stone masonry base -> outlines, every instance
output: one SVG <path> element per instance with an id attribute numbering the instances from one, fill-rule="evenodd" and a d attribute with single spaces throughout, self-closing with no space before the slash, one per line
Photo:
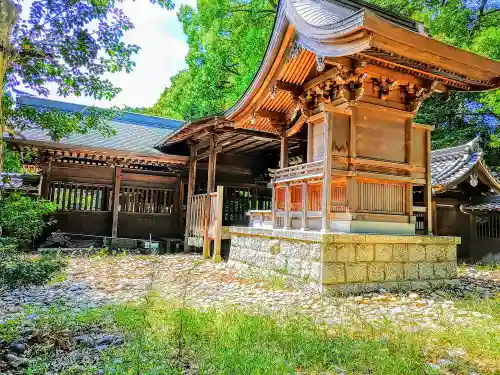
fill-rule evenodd
<path id="1" fill-rule="evenodd" d="M 229 266 L 238 270 L 251 270 L 264 273 L 277 273 L 307 283 L 317 284 L 323 292 L 337 294 L 366 292 L 380 289 L 393 290 L 415 290 L 440 287 L 456 282 L 457 272 L 456 245 L 460 243 L 460 238 L 435 236 L 356 234 L 341 234 L 294 230 L 277 230 L 241 227 L 230 227 L 231 245 L 229 257 Z"/>

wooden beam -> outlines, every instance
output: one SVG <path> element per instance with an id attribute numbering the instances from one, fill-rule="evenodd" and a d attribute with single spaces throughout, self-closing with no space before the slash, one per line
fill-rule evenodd
<path id="1" fill-rule="evenodd" d="M 211 151 L 209 150 L 205 152 L 197 156 L 196 155 L 196 160 L 199 161 L 208 157 L 210 157 L 210 155 Z M 217 148 L 214 148 L 214 152 L 217 153 L 221 152 L 223 150 L 222 146 L 218 146 Z"/>
<path id="2" fill-rule="evenodd" d="M 191 145 L 190 149 L 189 170 L 188 184 L 187 199 L 186 222 L 184 244 L 184 252 L 188 252 L 189 248 L 188 242 L 190 231 L 191 220 L 192 198 L 194 194 L 195 187 L 196 173 L 196 163 L 197 165 L 196 156 L 196 151 Z"/>
<path id="3" fill-rule="evenodd" d="M 119 206 L 120 206 L 119 200 L 120 196 L 121 174 L 121 166 L 115 166 L 114 170 L 113 189 L 113 200 L 112 223 L 112 231 L 111 235 L 114 240 L 117 236 L 118 226 Z"/>
<path id="4" fill-rule="evenodd" d="M 285 185 L 285 192 L 284 213 L 284 218 L 283 229 L 291 229 L 291 228 L 290 205 L 291 200 L 290 191 L 290 186 L 287 182 Z"/>
<path id="5" fill-rule="evenodd" d="M 335 106 L 329 103 L 320 103 L 319 106 L 320 110 L 325 112 L 329 112 L 342 114 L 347 115 L 352 115 L 352 109 L 350 108 L 346 108 L 343 106 Z"/>
<path id="6" fill-rule="evenodd" d="M 259 110 L 254 113 L 258 117 L 267 118 L 272 120 L 276 120 L 276 121 L 285 123 L 286 121 L 286 116 L 284 113 L 265 110 Z"/>
<path id="7" fill-rule="evenodd" d="M 288 138 L 284 137 L 281 137 L 280 157 L 280 168 L 284 168 L 288 167 Z"/>
<path id="8" fill-rule="evenodd" d="M 223 128 L 220 130 L 227 132 L 251 136 L 257 138 L 259 138 L 271 140 L 280 140 L 280 136 L 276 134 L 269 133 L 255 130 L 239 128 Z M 290 141 L 299 142 L 306 142 L 306 140 L 302 138 L 298 137 L 292 137 L 294 136 L 290 137 L 289 136 Z"/>
<path id="9" fill-rule="evenodd" d="M 324 133 L 324 143 L 323 147 L 324 153 L 322 191 L 322 223 L 321 232 L 329 232 L 330 228 L 331 193 L 332 178 L 332 151 L 333 129 L 333 114 L 329 112 L 325 112 Z"/>
<path id="10" fill-rule="evenodd" d="M 302 95 L 304 89 L 300 86 L 280 81 L 279 80 L 276 84 L 276 90 L 290 93 L 294 96 L 298 96 Z"/>
<path id="11" fill-rule="evenodd" d="M 305 92 L 306 91 L 312 88 L 318 84 L 328 79 L 330 79 L 334 77 L 339 73 L 339 68 L 335 67 L 314 78 L 303 84 L 303 88 Z"/>
<path id="12" fill-rule="evenodd" d="M 255 141 L 253 137 L 251 136 L 238 140 L 235 142 L 223 148 L 222 152 L 227 153 L 231 152 L 231 151 L 239 148 L 239 147 L 254 143 Z"/>

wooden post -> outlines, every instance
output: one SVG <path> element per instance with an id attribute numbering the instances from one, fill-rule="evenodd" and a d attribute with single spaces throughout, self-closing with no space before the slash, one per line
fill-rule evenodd
<path id="1" fill-rule="evenodd" d="M 216 229 L 214 243 L 214 250 L 213 259 L 216 263 L 222 261 L 221 252 L 222 229 L 223 207 L 223 193 L 224 191 L 223 186 L 217 186 L 217 201 L 215 213 L 216 217 Z"/>
<path id="2" fill-rule="evenodd" d="M 276 225 L 276 185 L 273 185 L 272 190 L 272 197 L 271 210 L 272 220 L 271 218 L 272 224 L 272 228 L 274 229 Z"/>
<path id="3" fill-rule="evenodd" d="M 313 124 L 308 122 L 307 127 L 308 125 L 307 142 L 307 163 L 311 163 L 313 160 L 314 141 L 313 137 Z"/>
<path id="4" fill-rule="evenodd" d="M 46 167 L 44 169 L 42 185 L 40 194 L 42 198 L 49 200 L 50 177 L 52 166 L 52 157 L 49 157 L 48 160 Z"/>
<path id="5" fill-rule="evenodd" d="M 431 170 L 431 134 L 430 130 L 426 130 L 426 183 L 424 191 L 424 198 L 426 209 L 425 232 L 428 235 L 432 235 L 433 225 L 433 216 L 432 193 Z"/>
<path id="6" fill-rule="evenodd" d="M 190 148 L 189 172 L 188 183 L 187 199 L 186 218 L 186 222 L 184 244 L 184 252 L 188 252 L 189 248 L 188 242 L 190 233 L 191 220 L 192 198 L 194 194 L 195 187 L 196 173 L 196 151 L 192 145 Z"/>
<path id="7" fill-rule="evenodd" d="M 287 168 L 288 166 L 288 138 L 284 137 L 281 137 L 280 159 L 280 168 Z"/>
<path id="8" fill-rule="evenodd" d="M 115 166 L 113 185 L 113 200 L 112 223 L 112 233 L 111 235 L 113 239 L 117 237 L 118 226 L 119 208 L 120 204 L 119 200 L 120 196 L 121 174 L 121 166 Z"/>
<path id="9" fill-rule="evenodd" d="M 413 133 L 413 129 L 412 118 L 406 119 L 405 134 L 405 163 L 412 165 L 412 151 Z M 406 212 L 409 217 L 413 216 L 413 183 L 410 182 L 405 185 L 406 196 L 405 200 Z M 411 171 L 408 171 L 408 176 L 411 177 L 412 175 Z"/>
<path id="10" fill-rule="evenodd" d="M 308 230 L 308 186 L 306 182 L 303 182 L 301 187 L 302 197 L 302 215 L 301 230 L 306 231 L 304 230 Z"/>
<path id="11" fill-rule="evenodd" d="M 291 229 L 290 205 L 290 187 L 288 183 L 286 183 L 285 186 L 285 192 L 284 213 L 284 218 L 283 229 Z"/>
<path id="12" fill-rule="evenodd" d="M 358 108 L 354 107 L 352 110 L 352 114 L 350 120 L 349 133 L 348 154 L 348 158 L 349 170 L 354 170 L 355 166 L 355 160 L 357 156 L 356 145 L 356 132 L 358 112 Z"/>
<path id="13" fill-rule="evenodd" d="M 184 186 L 184 182 L 179 178 L 179 200 L 178 204 L 179 218 L 179 225 L 180 231 L 182 231 L 182 227 L 184 203 L 184 194 L 185 194 L 184 190 L 185 190 Z"/>
<path id="14" fill-rule="evenodd" d="M 332 176 L 332 150 L 333 128 L 333 114 L 329 112 L 324 112 L 324 146 L 323 148 L 324 152 L 323 169 L 322 192 L 322 232 L 328 232 L 330 228 L 331 194 Z"/>
<path id="15" fill-rule="evenodd" d="M 211 199 L 210 195 L 213 191 L 213 187 L 215 170 L 215 135 L 210 135 L 209 158 L 208 165 L 207 188 L 207 194 L 205 202 L 205 207 L 203 220 L 204 226 L 204 233 L 203 256 L 205 258 L 210 258 L 210 245 L 211 241 L 209 237 L 209 232 L 211 204 Z"/>

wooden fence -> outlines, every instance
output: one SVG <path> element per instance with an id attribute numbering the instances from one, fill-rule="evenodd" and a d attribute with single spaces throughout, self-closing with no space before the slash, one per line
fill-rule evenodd
<path id="1" fill-rule="evenodd" d="M 209 257 L 210 253 L 211 241 L 214 240 L 214 253 L 213 257 L 215 261 L 221 261 L 221 255 L 222 226 L 223 222 L 223 196 L 224 188 L 218 185 L 217 191 L 209 194 L 199 194 L 192 197 L 191 202 L 190 218 L 188 232 L 188 245 L 196 247 L 203 247 L 203 253 L 204 257 Z"/>

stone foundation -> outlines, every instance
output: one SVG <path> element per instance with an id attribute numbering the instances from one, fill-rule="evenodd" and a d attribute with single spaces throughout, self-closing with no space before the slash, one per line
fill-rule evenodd
<path id="1" fill-rule="evenodd" d="M 231 227 L 230 231 L 231 235 L 231 246 L 229 258 L 229 266 L 239 270 L 253 269 L 257 272 L 279 273 L 304 282 L 318 284 L 323 292 L 344 293 L 355 293 L 380 289 L 397 290 L 424 289 L 443 286 L 455 282 L 457 275 L 456 245 L 460 243 L 460 238 L 435 236 L 361 234 L 343 234 L 312 232 L 289 230 L 277 230 L 241 227 Z"/>

